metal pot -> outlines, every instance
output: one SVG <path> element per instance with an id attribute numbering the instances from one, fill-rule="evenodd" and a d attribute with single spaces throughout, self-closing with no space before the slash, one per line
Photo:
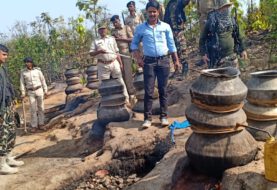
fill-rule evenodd
<path id="1" fill-rule="evenodd" d="M 123 88 L 124 88 L 122 84 L 119 79 L 109 79 L 105 80 L 102 80 L 100 85 L 98 89 L 100 94 L 101 94 L 102 98 L 104 96 L 106 96 L 114 94 L 118 94 L 123 93 Z"/>
<path id="2" fill-rule="evenodd" d="M 144 89 L 144 80 L 143 73 L 142 71 L 137 73 L 135 74 L 137 75 L 135 75 L 133 84 L 137 91 Z"/>
<path id="3" fill-rule="evenodd" d="M 201 75 L 192 85 L 190 89 L 191 98 L 193 103 L 202 108 L 213 112 L 217 112 L 221 113 L 235 111 L 241 108 L 243 104 L 243 100 L 246 98 L 247 92 L 247 88 L 244 84 L 239 77 L 240 73 L 238 69 L 230 67 L 225 67 L 227 68 L 209 69 L 201 71 Z"/>
<path id="4" fill-rule="evenodd" d="M 80 77 L 71 77 L 73 78 L 68 78 L 66 81 L 67 85 L 69 86 L 77 84 L 81 83 L 80 82 Z"/>
<path id="5" fill-rule="evenodd" d="M 252 104 L 248 102 L 244 105 L 244 107 L 243 108 L 247 116 L 247 118 L 252 120 L 259 121 L 270 121 L 277 120 L 277 107 L 273 106 L 263 107 L 265 106 L 259 106 Z"/>
<path id="6" fill-rule="evenodd" d="M 251 77 L 249 81 L 246 83 L 248 88 L 247 100 L 253 104 L 260 105 L 266 105 L 277 106 L 277 70 L 269 70 L 267 71 L 262 71 L 251 73 Z"/>
<path id="7" fill-rule="evenodd" d="M 223 171 L 229 168 L 244 165 L 254 160 L 256 154 L 258 149 L 257 144 L 255 140 L 250 133 L 244 130 L 240 132 L 226 134 L 216 135 L 208 135 L 193 133 L 189 138 L 186 143 L 185 148 L 189 158 L 190 162 L 193 167 L 201 172 L 217 176 L 222 175 Z"/>
<path id="8" fill-rule="evenodd" d="M 249 126 L 257 128 L 263 130 L 267 131 L 272 136 L 277 138 L 277 121 L 256 121 L 248 119 L 247 121 Z M 269 136 L 267 133 L 260 131 L 255 130 L 250 128 L 246 128 L 257 141 L 264 141 L 268 140 Z"/>
<path id="9" fill-rule="evenodd" d="M 68 95 L 69 94 L 74 93 L 82 89 L 83 87 L 83 85 L 79 83 L 80 84 L 77 84 L 69 86 L 65 89 L 65 93 Z"/>
<path id="10" fill-rule="evenodd" d="M 97 111 L 97 117 L 99 120 L 107 122 L 107 123 L 112 122 L 119 122 L 128 121 L 131 117 L 131 113 L 132 113 L 130 109 L 126 106 L 125 105 L 121 105 L 121 106 L 108 107 L 104 107 L 100 106 Z"/>
<path id="11" fill-rule="evenodd" d="M 93 65 L 89 67 L 88 67 L 86 71 L 86 74 L 91 75 L 97 75 L 97 70 L 98 72 L 97 68 L 98 67 Z"/>
<path id="12" fill-rule="evenodd" d="M 238 128 L 240 124 L 245 125 L 248 123 L 246 122 L 247 118 L 245 113 L 241 108 L 237 111 L 228 113 L 216 113 L 201 109 L 196 106 L 192 104 L 186 109 L 186 117 L 193 127 L 191 128 L 195 131 L 193 132 L 204 133 L 219 133 L 230 132 L 242 129 Z"/>
<path id="13" fill-rule="evenodd" d="M 80 72 L 79 73 L 79 69 L 74 68 L 70 68 L 66 70 L 64 74 L 66 78 L 69 78 L 79 76 Z"/>
<path id="14" fill-rule="evenodd" d="M 101 98 L 101 106 L 109 107 L 114 106 L 124 105 L 126 102 L 126 97 L 122 94 L 112 94 L 114 95 L 104 96 Z"/>

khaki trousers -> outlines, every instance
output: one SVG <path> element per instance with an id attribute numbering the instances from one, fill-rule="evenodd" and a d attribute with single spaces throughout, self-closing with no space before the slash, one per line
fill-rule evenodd
<path id="1" fill-rule="evenodd" d="M 123 86 L 123 93 L 126 98 L 126 101 L 129 102 L 129 97 L 125 83 L 122 77 L 122 75 L 120 65 L 118 61 L 116 59 L 114 62 L 107 64 L 103 64 L 105 63 L 98 62 L 97 66 L 98 68 L 98 78 L 101 84 L 101 81 L 106 79 L 110 79 L 110 77 L 114 78 L 118 78 L 122 84 Z"/>
<path id="2" fill-rule="evenodd" d="M 39 124 L 40 125 L 44 125 L 44 93 L 42 88 L 41 88 L 34 91 L 28 91 L 28 95 L 30 104 L 31 122 L 31 127 L 37 128 Z"/>

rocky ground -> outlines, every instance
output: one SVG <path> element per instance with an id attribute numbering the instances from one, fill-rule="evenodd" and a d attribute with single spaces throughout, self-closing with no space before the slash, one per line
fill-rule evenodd
<path id="1" fill-rule="evenodd" d="M 23 129 L 18 129 L 18 138 L 13 153 L 19 156 L 25 163 L 17 175 L 1 176 L 0 185 L 1 190 L 55 189 L 70 190 L 102 189 L 157 190 L 169 189 L 184 190 L 198 190 L 226 189 L 230 190 L 243 189 L 251 190 L 262 189 L 276 189 L 276 184 L 265 181 L 263 170 L 262 148 L 260 148 L 260 158 L 246 166 L 227 170 L 224 175 L 223 179 L 217 179 L 199 174 L 191 169 L 184 148 L 185 143 L 192 130 L 188 129 L 179 129 L 175 131 L 176 144 L 171 143 L 169 128 L 160 128 L 158 117 L 154 117 L 154 125 L 147 130 L 139 131 L 138 128 L 144 119 L 142 114 L 136 113 L 130 121 L 119 123 L 110 123 L 106 131 L 103 148 L 99 149 L 86 143 L 89 137 L 89 131 L 96 118 L 96 111 L 98 106 L 99 98 L 96 92 L 85 89 L 78 96 L 83 96 L 87 98 L 87 102 L 79 105 L 74 111 L 61 114 L 48 122 L 48 131 L 31 134 L 25 134 Z M 189 87 L 195 78 L 199 75 L 199 71 L 205 67 L 195 67 L 194 65 L 199 59 L 196 52 L 192 52 L 189 61 L 192 69 L 187 79 L 183 81 L 171 80 L 168 88 L 173 92 L 170 98 L 176 99 L 177 103 L 169 107 L 170 122 L 185 120 L 185 109 L 190 103 Z M 247 80 L 250 72 L 272 68 L 276 68 L 276 63 L 268 63 L 269 44 L 262 41 L 261 36 L 257 35 L 249 43 L 249 63 L 242 71 L 242 79 Z M 54 88 L 50 91 L 51 95 L 46 99 L 45 103 L 48 110 L 58 105 L 65 104 L 66 96 L 64 92 L 65 87 L 64 83 L 56 83 Z M 18 108 L 20 113 L 23 108 Z M 29 113 L 26 118 L 29 120 Z"/>

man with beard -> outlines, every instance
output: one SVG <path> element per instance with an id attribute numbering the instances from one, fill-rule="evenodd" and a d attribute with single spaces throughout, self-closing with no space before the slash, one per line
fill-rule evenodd
<path id="1" fill-rule="evenodd" d="M 187 61 L 188 57 L 187 47 L 186 43 L 185 32 L 185 28 L 186 16 L 184 11 L 184 7 L 188 5 L 190 1 L 191 0 L 170 0 L 167 5 L 165 15 L 164 21 L 169 24 L 173 32 L 175 44 L 176 45 L 179 58 L 182 65 L 182 76 L 180 80 L 188 74 L 189 65 Z M 174 77 L 174 76 L 175 75 L 171 76 Z"/>
<path id="2" fill-rule="evenodd" d="M 117 43 L 117 45 L 119 49 L 119 53 L 128 56 L 130 56 L 129 47 L 129 43 L 131 43 L 133 36 L 131 28 L 127 25 L 122 25 L 120 19 L 118 15 L 113 15 L 110 20 L 113 24 L 114 28 L 112 31 L 112 36 L 114 36 Z M 134 95 L 135 91 L 133 84 L 132 67 L 132 59 L 125 57 L 121 57 L 123 64 L 123 68 L 124 68 L 123 72 L 123 76 L 129 95 Z"/>
<path id="3" fill-rule="evenodd" d="M 16 127 L 13 109 L 13 102 L 15 99 L 15 94 L 13 86 L 8 76 L 6 69 L 3 65 L 8 57 L 8 53 L 9 51 L 7 47 L 1 44 L 0 45 L 0 174 L 4 175 L 9 174 L 13 174 L 18 172 L 17 166 L 21 166 L 25 163 L 22 161 L 16 161 L 10 152 L 14 148 L 16 136 Z"/>
<path id="4" fill-rule="evenodd" d="M 200 51 L 203 60 L 205 64 L 208 64 L 208 68 L 214 68 L 230 66 L 234 67 L 238 67 L 238 63 L 237 54 L 239 54 L 243 59 L 247 59 L 247 54 L 244 49 L 244 45 L 242 40 L 241 35 L 238 29 L 238 25 L 233 17 L 232 19 L 230 8 L 232 4 L 227 0 L 218 0 L 218 5 L 216 9 L 208 14 L 207 22 L 203 31 L 201 34 L 199 45 L 200 47 Z"/>
<path id="5" fill-rule="evenodd" d="M 168 126 L 169 124 L 167 117 L 167 84 L 170 71 L 170 58 L 169 54 L 171 54 L 174 64 L 176 70 L 179 69 L 180 65 L 175 44 L 174 41 L 172 31 L 169 25 L 163 22 L 158 19 L 159 15 L 159 3 L 155 2 L 148 2 L 146 6 L 146 10 L 148 15 L 148 20 L 136 28 L 135 34 L 131 44 L 131 48 L 139 66 L 143 67 L 145 96 L 144 97 L 144 122 L 141 129 L 149 128 L 152 124 L 152 108 L 154 89 L 156 77 L 157 77 L 160 105 L 160 120 L 162 126 Z M 139 43 L 142 42 L 143 46 L 143 52 L 144 56 L 142 57 L 139 51 Z"/>

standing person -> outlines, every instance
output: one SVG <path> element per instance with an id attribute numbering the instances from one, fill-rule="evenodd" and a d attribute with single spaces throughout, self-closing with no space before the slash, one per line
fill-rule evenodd
<path id="1" fill-rule="evenodd" d="M 208 13 L 215 9 L 217 5 L 217 1 L 219 0 L 196 0 L 197 7 L 197 11 L 199 16 L 199 22 L 200 32 L 199 36 L 200 36 L 204 29 L 205 25 L 207 21 L 207 19 Z M 205 64 L 205 63 L 202 59 L 196 63 L 196 66 L 201 66 Z"/>
<path id="2" fill-rule="evenodd" d="M 136 26 L 144 22 L 144 19 L 142 14 L 141 13 L 137 13 L 136 10 L 136 6 L 134 1 L 131 1 L 127 3 L 127 7 L 129 12 L 129 14 L 126 18 L 125 20 L 125 24 L 129 26 L 131 28 L 133 35 L 136 27 Z"/>
<path id="3" fill-rule="evenodd" d="M 129 44 L 131 43 L 133 36 L 132 31 L 130 27 L 126 25 L 122 25 L 120 19 L 118 15 L 113 15 L 110 20 L 113 24 L 114 28 L 112 31 L 112 35 L 115 38 L 117 45 L 119 49 L 119 53 L 128 56 L 130 56 L 129 48 Z M 133 84 L 132 65 L 132 59 L 125 57 L 121 57 L 123 64 L 123 68 L 124 68 L 123 72 L 123 76 L 129 95 L 134 95 L 135 91 Z"/>
<path id="4" fill-rule="evenodd" d="M 146 6 L 146 10 L 148 15 L 148 20 L 144 23 L 139 25 L 136 30 L 134 37 L 131 44 L 131 48 L 138 63 L 140 67 L 143 67 L 145 96 L 144 97 L 144 122 L 142 126 L 143 128 L 147 128 L 151 126 L 152 114 L 152 110 L 153 96 L 156 77 L 158 81 L 158 86 L 160 105 L 160 120 L 162 126 L 167 126 L 169 123 L 167 117 L 167 84 L 170 71 L 170 59 L 169 52 L 171 55 L 174 63 L 175 69 L 178 69 L 180 66 L 176 48 L 173 37 L 172 31 L 169 25 L 163 22 L 158 19 L 159 13 L 159 3 L 155 2 L 148 2 Z M 143 60 L 139 51 L 139 44 L 142 40 L 143 46 L 144 58 Z"/>
<path id="5" fill-rule="evenodd" d="M 31 132 L 35 132 L 39 129 L 40 130 L 44 130 L 44 96 L 47 96 L 47 87 L 44 76 L 41 71 L 39 67 L 35 67 L 32 57 L 26 57 L 23 61 L 25 64 L 26 68 L 25 68 L 21 71 L 20 82 L 21 97 L 24 99 L 25 96 L 28 95 L 30 104 L 31 122 L 31 126 L 30 130 Z"/>
<path id="6" fill-rule="evenodd" d="M 234 67 L 238 67 L 238 63 L 237 54 L 239 54 L 243 59 L 247 59 L 247 54 L 244 48 L 244 46 L 239 29 L 238 28 L 238 23 L 232 18 L 230 8 L 232 4 L 227 0 L 218 0 L 218 4 L 217 8 L 213 11 L 209 13 L 207 21 L 204 29 L 201 35 L 199 45 L 200 43 L 200 52 L 202 56 L 203 61 L 207 64 L 209 68 L 214 68 L 230 66 Z"/>
<path id="7" fill-rule="evenodd" d="M 15 99 L 15 92 L 8 75 L 6 69 L 3 65 L 8 57 L 8 53 L 9 51 L 7 47 L 1 44 L 0 45 L 0 174 L 6 175 L 7 174 L 13 174 L 18 172 L 17 168 L 10 166 L 21 166 L 25 163 L 22 161 L 16 161 L 11 155 L 11 150 L 14 148 L 16 136 L 16 130 L 14 114 L 12 106 L 13 102 Z"/>
<path id="8" fill-rule="evenodd" d="M 184 29 L 185 31 L 185 27 L 186 17 L 184 10 L 184 7 L 189 4 L 190 0 L 170 0 L 167 5 L 165 15 L 164 21 L 169 24 L 173 32 L 175 44 L 176 45 L 179 58 L 182 65 L 182 77 L 187 76 L 189 68 L 189 65 L 187 61 L 188 56 L 187 49 L 185 34 Z"/>
<path id="9" fill-rule="evenodd" d="M 107 79 L 110 79 L 110 77 L 114 78 L 118 78 L 122 84 L 124 88 L 123 92 L 126 98 L 126 103 L 129 104 L 129 96 L 127 91 L 126 86 L 123 80 L 121 70 L 123 70 L 123 66 L 122 61 L 120 55 L 118 55 L 119 50 L 116 42 L 114 37 L 110 36 L 107 35 L 107 29 L 105 25 L 103 25 L 98 28 L 98 32 L 100 36 L 100 38 L 95 40 L 92 44 L 90 51 L 90 56 L 95 56 L 98 62 L 97 64 L 98 70 L 98 77 L 100 81 Z"/>

